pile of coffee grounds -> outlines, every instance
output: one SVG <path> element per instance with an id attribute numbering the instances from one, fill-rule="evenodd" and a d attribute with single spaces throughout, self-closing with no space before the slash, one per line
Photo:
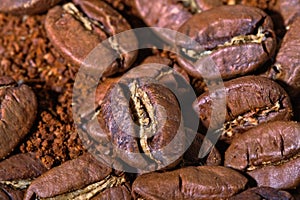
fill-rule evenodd
<path id="1" fill-rule="evenodd" d="M 72 65 L 66 62 L 64 58 L 55 50 L 47 38 L 44 26 L 45 15 L 25 16 L 14 16 L 0 13 L 0 75 L 7 75 L 12 77 L 19 83 L 25 83 L 30 86 L 36 94 L 39 105 L 37 117 L 36 121 L 24 142 L 17 151 L 24 152 L 37 152 L 37 156 L 40 158 L 47 168 L 51 168 L 60 164 L 70 159 L 76 158 L 84 152 L 84 149 L 74 126 L 71 107 L 72 97 L 72 87 L 78 67 Z"/>

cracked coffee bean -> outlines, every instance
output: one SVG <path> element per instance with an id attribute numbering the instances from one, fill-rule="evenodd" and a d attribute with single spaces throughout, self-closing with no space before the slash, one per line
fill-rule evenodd
<path id="1" fill-rule="evenodd" d="M 29 15 L 42 13 L 46 11 L 61 1 L 62 0 L 2 0 L 0 6 L 0 12 L 9 13 L 19 15 Z"/>
<path id="2" fill-rule="evenodd" d="M 243 199 L 260 200 L 294 200 L 293 196 L 289 193 L 285 191 L 279 190 L 269 187 L 255 187 L 247 190 L 228 199 L 231 200 L 239 200 Z"/>
<path id="3" fill-rule="evenodd" d="M 139 168 L 141 171 L 146 170 L 153 170 L 173 163 L 177 163 L 180 156 L 185 150 L 185 144 L 182 142 L 184 138 L 184 133 L 179 105 L 175 96 L 169 89 L 161 85 L 150 83 L 144 83 L 140 80 L 134 80 L 126 79 L 119 83 L 108 92 L 100 106 L 98 120 L 100 124 L 101 130 L 94 128 L 90 134 L 94 141 L 100 145 L 108 145 L 106 149 L 110 151 L 105 153 L 109 160 L 116 160 L 120 159 L 130 166 Z M 119 99 L 115 103 L 113 99 Z M 116 148 L 111 148 L 113 144 Z"/>
<path id="4" fill-rule="evenodd" d="M 267 73 L 268 77 L 275 80 L 284 85 L 291 97 L 291 98 L 295 97 L 300 94 L 300 50 L 299 48 L 300 44 L 300 40 L 299 36 L 300 28 L 299 26 L 300 22 L 300 16 L 295 21 L 290 27 L 283 39 L 281 46 L 277 55 L 276 56 L 276 61 L 274 65 L 270 69 Z"/>
<path id="5" fill-rule="evenodd" d="M 231 169 L 220 166 L 200 166 L 198 167 L 189 167 L 178 169 L 174 171 L 161 173 L 155 172 L 138 176 L 134 182 L 132 188 L 133 194 L 135 199 L 147 200 L 152 199 L 168 200 L 171 199 L 199 199 L 197 200 L 206 199 L 225 199 L 243 190 L 247 183 L 247 179 L 237 172 Z"/>
<path id="6" fill-rule="evenodd" d="M 198 97 L 197 101 L 195 101 L 193 105 L 194 109 L 199 115 L 200 120 L 207 129 L 210 125 L 212 129 L 214 129 L 216 134 L 220 134 L 220 139 L 226 142 L 230 143 L 233 138 L 237 137 L 246 131 L 260 124 L 265 122 L 282 120 L 286 121 L 291 119 L 293 114 L 292 107 L 289 96 L 281 86 L 272 80 L 258 76 L 246 76 L 234 79 L 233 79 L 224 83 L 226 94 L 226 111 L 225 121 L 222 127 L 218 127 L 221 119 L 211 119 L 211 111 L 212 99 L 211 95 L 215 95 L 216 92 L 210 94 L 209 91 L 204 93 Z M 221 107 L 224 105 L 216 105 Z M 217 118 L 220 116 L 214 116 Z"/>
<path id="7" fill-rule="evenodd" d="M 147 25 L 151 27 L 157 27 L 170 29 L 174 30 L 178 30 L 178 28 L 194 14 L 210 9 L 210 8 L 222 5 L 222 0 L 162 0 L 153 2 L 144 0 L 135 0 L 135 7 L 140 16 Z M 175 35 L 171 35 L 162 31 L 158 33 L 160 37 L 170 43 L 175 43 Z"/>
<path id="8" fill-rule="evenodd" d="M 0 76 L 0 96 L 1 106 L 0 139 L 0 160 L 4 158 L 10 154 L 20 143 L 28 133 L 36 117 L 37 109 L 37 103 L 35 95 L 33 91 L 28 86 L 24 84 L 18 85 L 12 78 L 5 76 Z"/>
<path id="9" fill-rule="evenodd" d="M 105 69 L 102 76 L 109 76 L 118 72 L 122 72 L 129 68 L 134 61 L 137 55 L 137 51 L 127 52 L 127 50 L 133 49 L 137 49 L 137 39 L 132 31 L 124 33 L 122 37 L 110 37 L 122 32 L 130 30 L 131 28 L 127 21 L 116 11 L 107 4 L 101 1 L 95 0 L 90 1 L 84 0 L 74 0 L 73 3 L 68 3 L 61 6 L 57 6 L 48 11 L 45 23 L 45 27 L 49 38 L 52 43 L 61 54 L 71 62 L 79 66 L 87 63 L 83 63 L 89 54 L 94 49 L 102 42 L 106 40 L 105 48 L 101 48 L 102 52 L 104 51 L 108 57 L 103 57 L 103 63 L 99 63 L 99 68 Z M 117 59 L 111 63 L 107 63 L 114 55 Z M 107 64 L 109 66 L 103 66 L 103 64 Z"/>
<path id="10" fill-rule="evenodd" d="M 220 6 L 195 15 L 191 18 L 179 28 L 179 32 L 187 35 L 191 39 L 187 40 L 186 36 L 178 35 L 176 43 L 182 56 L 178 57 L 179 64 L 192 76 L 198 78 L 202 78 L 203 70 L 205 70 L 205 78 L 217 78 L 219 73 L 223 79 L 227 79 L 247 74 L 256 70 L 274 55 L 276 46 L 276 38 L 273 29 L 273 24 L 271 18 L 259 8 L 237 5 L 235 6 Z"/>
<path id="11" fill-rule="evenodd" d="M 27 190 L 25 195 L 24 200 L 29 200 L 35 196 L 41 199 L 50 199 L 54 200 L 67 199 L 91 199 L 92 197 L 108 188 L 121 185 L 126 182 L 124 176 L 116 176 L 112 174 L 112 169 L 104 165 L 94 158 L 91 154 L 86 153 L 77 158 L 66 162 L 59 166 L 51 169 L 33 181 Z"/>
<path id="12" fill-rule="evenodd" d="M 266 186 L 281 189 L 291 189 L 300 185 L 300 126 L 298 123 L 290 121 L 291 122 L 276 121 L 278 122 L 271 122 L 262 124 L 248 131 L 234 140 L 225 153 L 225 166 L 240 170 L 246 171 L 250 176 L 254 178 L 258 186 Z"/>

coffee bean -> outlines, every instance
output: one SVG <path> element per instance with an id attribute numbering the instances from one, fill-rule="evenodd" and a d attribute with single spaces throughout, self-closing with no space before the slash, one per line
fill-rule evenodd
<path id="1" fill-rule="evenodd" d="M 37 103 L 35 95 L 33 91 L 27 86 L 23 84 L 18 86 L 14 80 L 9 77 L 1 76 L 0 79 L 0 89 L 1 111 L 0 134 L 0 160 L 4 158 L 10 154 L 24 138 L 28 133 L 35 119 L 37 110 Z"/>
<path id="2" fill-rule="evenodd" d="M 234 140 L 225 153 L 225 166 L 247 171 L 248 174 L 254 178 L 259 186 L 265 186 L 283 189 L 292 188 L 298 186 L 300 182 L 300 159 L 299 155 L 300 149 L 300 125 L 295 122 L 288 122 L 278 121 L 276 122 L 271 122 L 262 124 L 246 132 L 242 135 Z"/>
<path id="3" fill-rule="evenodd" d="M 182 168 L 174 171 L 161 173 L 155 172 L 138 176 L 134 182 L 132 188 L 133 194 L 136 200 L 137 199 L 175 199 L 225 199 L 235 194 L 244 189 L 247 183 L 247 179 L 236 171 L 220 166 L 202 166 L 198 167 L 192 167 Z"/>
<path id="4" fill-rule="evenodd" d="M 272 10 L 275 12 L 279 13 L 279 15 L 280 15 L 284 25 L 287 27 L 293 23 L 300 15 L 300 1 L 298 0 L 277 0 L 276 3 L 275 7 Z"/>
<path id="5" fill-rule="evenodd" d="M 184 154 L 183 159 L 184 165 L 200 165 L 217 166 L 221 164 L 221 156 L 217 148 L 214 147 L 210 140 L 209 140 L 202 135 L 203 134 L 196 133 L 196 137 L 195 134 L 192 129 L 186 129 L 186 136 L 188 140 L 192 140 L 193 142 L 192 143 Z M 199 158 L 199 155 L 201 147 L 205 150 L 208 150 L 208 155 L 203 158 Z M 191 137 L 193 138 L 188 138 Z"/>
<path id="6" fill-rule="evenodd" d="M 284 200 L 294 200 L 293 196 L 289 193 L 285 191 L 279 190 L 269 187 L 253 187 L 255 188 L 251 188 L 241 193 L 229 198 L 229 200 L 252 199 L 250 200 L 273 200 L 277 199 Z"/>
<path id="7" fill-rule="evenodd" d="M 213 7 L 222 5 L 222 0 L 181 0 L 164 0 L 152 2 L 144 0 L 135 0 L 135 7 L 140 16 L 148 26 L 153 27 L 168 28 L 166 29 L 178 30 L 179 27 L 194 14 L 202 11 L 207 10 Z M 176 41 L 174 40 L 175 36 L 168 33 L 159 32 L 159 36 L 168 42 L 173 44 Z"/>
<path id="8" fill-rule="evenodd" d="M 27 180 L 32 179 L 39 176 L 43 173 L 47 171 L 47 170 L 40 160 L 35 158 L 35 154 L 33 153 L 27 153 L 23 154 L 20 154 L 14 155 L 0 162 L 0 184 L 5 184 L 5 183 L 9 184 L 9 181 L 14 181 Z"/>
<path id="9" fill-rule="evenodd" d="M 121 186 L 113 187 L 105 190 L 105 191 L 97 195 L 90 200 L 102 200 L 115 199 L 130 200 L 132 199 L 131 196 L 130 190 L 128 185 L 123 185 Z"/>
<path id="10" fill-rule="evenodd" d="M 217 78 L 219 73 L 223 79 L 228 79 L 234 77 L 243 75 L 252 72 L 258 68 L 273 56 L 276 46 L 276 40 L 271 19 L 266 13 L 257 8 L 238 5 L 236 6 L 220 6 L 195 15 L 182 25 L 178 31 L 188 36 L 178 35 L 177 40 L 178 47 L 183 56 L 178 57 L 179 64 L 193 77 L 201 78 L 205 69 L 205 78 Z"/>
<path id="11" fill-rule="evenodd" d="M 276 80 L 281 83 L 283 83 L 286 88 L 288 93 L 293 97 L 297 97 L 300 93 L 300 88 L 299 84 L 300 78 L 300 58 L 299 56 L 300 52 L 299 48 L 300 42 L 299 33 L 300 29 L 299 25 L 300 21 L 300 16 L 295 21 L 290 27 L 283 39 L 281 46 L 277 55 L 276 56 L 276 61 L 274 65 L 270 69 L 267 76 L 272 79 Z"/>
<path id="12" fill-rule="evenodd" d="M 264 122 L 280 120 L 290 120 L 293 114 L 292 107 L 289 97 L 283 88 L 275 82 L 267 78 L 256 76 L 245 76 L 225 82 L 224 83 L 226 94 L 226 115 L 223 127 L 219 127 L 219 125 L 223 119 L 218 119 L 219 115 L 213 117 L 216 117 L 211 120 L 211 114 L 212 96 L 214 96 L 217 91 L 210 94 L 212 92 L 206 92 L 199 96 L 192 106 L 199 115 L 200 120 L 206 128 L 210 127 L 220 134 L 220 139 L 230 143 L 232 139 L 238 136 L 244 132 Z M 222 107 L 224 105 L 215 105 Z"/>
<path id="13" fill-rule="evenodd" d="M 0 6 L 0 12 L 10 13 L 19 15 L 30 14 L 35 14 L 42 13 L 46 11 L 61 1 L 62 0 L 2 0 Z"/>
<path id="14" fill-rule="evenodd" d="M 126 52 L 126 50 L 133 49 L 137 49 L 137 40 L 133 32 L 127 32 L 121 37 L 110 37 L 124 31 L 130 30 L 131 28 L 127 21 L 116 11 L 107 4 L 101 1 L 74 0 L 74 3 L 68 3 L 62 6 L 55 7 L 48 12 L 45 24 L 46 31 L 50 40 L 53 44 L 62 54 L 66 58 L 76 65 L 85 65 L 85 60 L 91 51 L 96 48 L 99 44 L 107 39 L 104 49 L 101 48 L 102 52 L 105 51 L 108 58 L 103 57 L 103 63 L 98 63 L 100 69 L 103 68 L 103 76 L 108 76 L 118 72 L 122 72 L 129 68 L 135 59 L 138 51 Z M 110 58 L 108 55 L 114 56 L 118 58 L 112 63 L 107 63 Z M 109 66 L 102 66 L 105 64 Z"/>
<path id="15" fill-rule="evenodd" d="M 98 142 L 102 143 L 105 141 L 115 146 L 115 149 L 111 149 L 110 155 L 110 159 L 114 160 L 118 157 L 131 166 L 139 168 L 142 170 L 148 170 L 151 168 L 160 168 L 176 161 L 185 150 L 185 144 L 178 141 L 183 141 L 184 137 L 184 131 L 182 126 L 180 110 L 177 100 L 173 93 L 167 88 L 161 85 L 152 83 L 146 84 L 141 81 L 142 79 L 130 81 L 127 79 L 125 84 L 121 82 L 108 92 L 102 103 L 98 117 L 101 129 L 96 132 L 90 133 L 93 138 Z M 119 103 L 112 101 L 117 98 Z M 172 141 L 172 145 L 168 144 Z"/>
<path id="16" fill-rule="evenodd" d="M 99 192 L 107 188 L 119 185 L 125 181 L 124 177 L 117 177 L 112 175 L 112 170 L 98 161 L 90 154 L 87 153 L 77 158 L 70 161 L 68 161 L 57 167 L 53 168 L 42 175 L 33 181 L 27 190 L 24 199 L 27 200 L 31 199 L 34 195 L 34 194 L 38 197 L 43 198 L 56 197 L 53 199 L 72 199 L 76 197 L 78 198 L 87 199 L 92 197 Z"/>
<path id="17" fill-rule="evenodd" d="M 24 154 L 20 154 L 14 155 L 5 160 L 0 163 L 0 200 L 5 199 L 22 200 L 24 195 L 24 191 L 30 184 L 33 179 L 39 176 L 47 170 L 40 160 L 35 158 L 35 153 L 26 153 Z"/>
<path id="18" fill-rule="evenodd" d="M 15 189 L 10 187 L 6 185 L 1 185 L 0 183 L 0 199 L 3 200 L 23 200 L 24 192 L 25 191 Z"/>

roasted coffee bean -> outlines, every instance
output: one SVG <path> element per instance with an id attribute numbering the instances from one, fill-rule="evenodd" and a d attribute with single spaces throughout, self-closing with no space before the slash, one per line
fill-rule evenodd
<path id="1" fill-rule="evenodd" d="M 20 154 L 14 155 L 0 162 L 0 184 L 17 185 L 18 183 L 16 182 L 20 181 L 21 184 L 22 180 L 25 184 L 25 182 L 30 180 L 39 176 L 47 170 L 40 160 L 35 158 L 35 154 L 33 153 L 27 153 L 23 154 Z"/>
<path id="2" fill-rule="evenodd" d="M 247 183 L 247 179 L 236 171 L 220 166 L 200 166 L 198 167 L 192 167 L 182 168 L 174 171 L 161 173 L 156 172 L 140 175 L 134 182 L 132 188 L 133 194 L 135 199 L 159 199 L 163 200 L 176 199 L 225 199 L 239 192 L 244 189 Z"/>
<path id="3" fill-rule="evenodd" d="M 288 92 L 291 97 L 295 97 L 300 94 L 300 84 L 299 86 L 300 78 L 300 50 L 299 48 L 300 44 L 300 40 L 299 36 L 300 28 L 299 26 L 300 22 L 300 16 L 295 21 L 290 27 L 283 39 L 281 46 L 277 55 L 276 56 L 276 61 L 274 65 L 270 69 L 267 74 L 268 77 L 277 81 L 283 83 Z"/>
<path id="4" fill-rule="evenodd" d="M 184 152 L 183 159 L 184 165 L 188 166 L 189 165 L 200 165 L 217 166 L 221 164 L 221 156 L 217 148 L 214 147 L 210 141 L 201 134 L 197 133 L 195 137 L 195 133 L 190 129 L 186 129 L 186 136 L 188 140 L 193 140 L 193 141 L 185 153 Z M 206 154 L 208 155 L 203 158 L 199 158 L 199 155 L 201 147 L 205 150 L 209 151 L 207 152 L 202 152 L 204 153 L 208 153 Z M 188 138 L 191 137 L 193 138 Z"/>
<path id="5" fill-rule="evenodd" d="M 151 169 L 160 168 L 176 161 L 185 150 L 185 144 L 182 142 L 184 138 L 184 133 L 180 110 L 177 100 L 173 93 L 167 88 L 161 85 L 152 83 L 144 84 L 140 79 L 131 81 L 133 82 L 119 83 L 108 92 L 104 99 L 99 112 L 98 119 L 101 129 L 94 129 L 94 132 L 90 133 L 96 142 L 101 143 L 108 143 L 115 146 L 108 154 L 111 160 L 116 160 L 118 157 L 129 165 L 146 171 Z M 168 144 L 172 141 L 172 145 Z M 115 99 L 119 100 L 114 102 Z"/>
<path id="6" fill-rule="evenodd" d="M 15 189 L 6 185 L 1 185 L 0 183 L 0 199 L 3 200 L 23 200 L 24 195 L 24 191 Z"/>
<path id="7" fill-rule="evenodd" d="M 283 24 L 287 27 L 292 24 L 295 20 L 296 18 L 300 16 L 300 1 L 298 0 L 277 0 L 276 3 L 275 7 L 272 10 L 275 12 L 279 13 L 279 14 L 283 21 Z M 275 22 L 276 24 L 276 21 Z"/>
<path id="8" fill-rule="evenodd" d="M 255 187 L 247 190 L 228 199 L 231 200 L 239 200 L 243 199 L 260 200 L 294 200 L 293 196 L 289 193 L 285 191 L 279 190 L 269 187 Z"/>
<path id="9" fill-rule="evenodd" d="M 175 78 L 177 74 L 182 76 L 189 84 L 190 80 L 190 79 L 188 75 L 185 70 L 184 70 L 180 67 L 179 67 L 177 63 L 176 63 L 172 60 L 166 57 L 163 57 L 156 55 L 152 56 L 148 56 L 141 64 L 142 65 L 147 64 L 151 64 L 156 63 L 154 64 L 159 64 L 171 67 L 176 72 L 177 72 L 175 76 L 174 74 Z M 174 84 L 178 81 L 176 81 L 172 83 Z M 170 74 L 170 72 L 169 72 L 165 75 Z M 154 72 L 150 73 L 153 74 L 153 73 Z M 142 75 L 145 76 L 145 75 L 146 74 Z"/>
<path id="10" fill-rule="evenodd" d="M 0 134 L 0 160 L 4 158 L 9 155 L 24 138 L 28 133 L 35 119 L 37 110 L 37 103 L 35 95 L 33 91 L 25 84 L 19 85 L 10 77 L 0 76 L 0 91 L 1 111 Z"/>
<path id="11" fill-rule="evenodd" d="M 22 200 L 24 195 L 24 191 L 29 185 L 33 179 L 39 176 L 47 170 L 40 160 L 35 158 L 35 153 L 26 153 L 24 154 L 19 154 L 12 156 L 5 160 L 0 163 L 0 200 L 5 199 Z"/>
<path id="12" fill-rule="evenodd" d="M 271 19 L 268 15 L 258 8 L 238 5 L 234 6 L 220 6 L 195 15 L 182 25 L 178 31 L 187 36 L 178 35 L 176 43 L 182 55 L 178 57 L 179 64 L 193 77 L 201 78 L 204 69 L 205 71 L 205 78 L 217 78 L 219 73 L 223 79 L 227 79 L 246 74 L 252 72 L 258 68 L 273 56 L 276 46 L 276 40 Z M 191 37 L 188 40 L 186 36 Z"/>
<path id="13" fill-rule="evenodd" d="M 121 186 L 113 187 L 105 190 L 105 191 L 97 195 L 90 200 L 110 200 L 108 199 L 117 200 L 131 200 L 131 193 L 128 185 L 123 185 Z"/>
<path id="14" fill-rule="evenodd" d="M 256 180 L 258 186 L 266 186 L 283 189 L 292 188 L 300 185 L 300 180 L 300 125 L 295 122 L 288 122 L 278 121 L 276 122 L 271 122 L 262 124 L 246 132 L 242 135 L 234 140 L 225 153 L 225 166 L 245 171 Z"/>
<path id="15" fill-rule="evenodd" d="M 122 72 L 129 68 L 135 59 L 138 51 L 128 52 L 125 51 L 129 49 L 137 49 L 137 40 L 133 32 L 127 32 L 119 37 L 110 37 L 124 31 L 130 30 L 131 28 L 127 21 L 116 11 L 107 4 L 101 1 L 95 0 L 90 1 L 84 0 L 74 0 L 74 3 L 68 3 L 62 6 L 55 7 L 48 12 L 45 23 L 45 27 L 49 38 L 55 47 L 68 59 L 76 65 L 85 65 L 84 61 L 91 51 L 97 47 L 102 42 L 107 39 L 107 45 L 100 50 L 107 53 L 106 54 L 109 58 L 102 57 L 103 62 L 98 64 L 100 68 L 104 68 L 103 76 L 108 76 L 118 72 Z M 113 56 L 118 58 L 110 64 L 105 61 L 108 60 Z M 104 67 L 102 63 L 109 65 Z"/>
<path id="16" fill-rule="evenodd" d="M 164 0 L 152 2 L 144 0 L 134 0 L 136 9 L 140 16 L 148 26 L 153 27 L 168 28 L 166 29 L 178 30 L 179 27 L 194 14 L 209 9 L 213 7 L 222 5 L 222 0 L 210 0 L 212 1 L 206 0 Z M 174 43 L 175 35 L 170 35 L 169 33 L 165 33 L 162 31 L 158 33 L 160 37 L 170 43 Z"/>
<path id="17" fill-rule="evenodd" d="M 87 153 L 75 159 L 68 161 L 57 167 L 53 168 L 42 175 L 33 181 L 27 190 L 24 199 L 27 200 L 31 199 L 35 194 L 37 197 L 46 199 L 52 197 L 54 197 L 50 199 L 75 199 L 73 198 L 89 199 L 96 195 L 97 193 L 101 192 L 107 188 L 120 185 L 125 182 L 125 178 L 123 176 L 117 177 L 112 174 L 112 169 L 104 165 L 97 160 L 90 154 Z"/>
<path id="18" fill-rule="evenodd" d="M 264 122 L 282 120 L 290 120 L 293 114 L 292 107 L 289 97 L 283 88 L 275 82 L 267 78 L 256 76 L 245 76 L 225 82 L 224 83 L 226 94 L 226 114 L 225 121 L 222 128 L 218 126 L 224 119 L 218 119 L 219 116 L 213 116 L 217 119 L 211 119 L 211 113 L 212 97 L 217 91 L 212 94 L 206 92 L 199 96 L 193 105 L 195 110 L 199 115 L 200 120 L 206 128 L 210 127 L 216 130 L 216 133 L 220 133 L 220 139 L 230 143 L 232 139 L 238 136 L 244 132 Z M 223 105 L 215 105 L 219 107 Z"/>
<path id="19" fill-rule="evenodd" d="M 42 13 L 46 11 L 50 8 L 57 4 L 57 3 L 61 1 L 62 0 L 2 0 L 0 6 L 0 12 L 10 13 L 15 14 L 21 15 L 26 14 L 35 14 Z"/>

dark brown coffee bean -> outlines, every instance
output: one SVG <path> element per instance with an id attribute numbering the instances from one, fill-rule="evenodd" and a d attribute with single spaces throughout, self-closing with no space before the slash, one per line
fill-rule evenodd
<path id="1" fill-rule="evenodd" d="M 57 4 L 57 3 L 61 1 L 62 0 L 2 0 L 0 6 L 0 12 L 10 13 L 15 14 L 21 15 L 26 14 L 35 14 L 42 13 L 46 11 L 50 8 Z"/>
<path id="2" fill-rule="evenodd" d="M 201 78 L 205 69 L 205 78 L 217 78 L 219 73 L 223 79 L 227 79 L 249 73 L 257 69 L 274 55 L 276 45 L 276 40 L 273 28 L 273 24 L 270 17 L 260 9 L 246 6 L 237 5 L 235 6 L 220 6 L 195 15 L 182 25 L 178 31 L 190 37 L 188 40 L 186 36 L 178 35 L 176 41 L 183 56 L 178 57 L 179 64 L 193 77 Z"/>
<path id="3" fill-rule="evenodd" d="M 292 24 L 295 20 L 296 18 L 300 16 L 300 1 L 298 0 L 277 0 L 276 3 L 275 7 L 272 10 L 275 12 L 279 13 L 280 17 L 281 17 L 281 21 L 283 21 L 283 24 L 287 27 Z M 276 24 L 276 21 L 275 22 Z"/>
<path id="4" fill-rule="evenodd" d="M 18 85 L 14 80 L 9 77 L 5 77 L 1 76 L 0 79 L 0 92 L 1 110 L 0 133 L 0 160 L 4 158 L 9 155 L 24 138 L 28 133 L 35 119 L 37 110 L 37 103 L 35 95 L 33 91 L 26 85 Z"/>
<path id="5" fill-rule="evenodd" d="M 120 186 L 114 187 L 107 189 L 101 193 L 92 198 L 91 200 L 110 200 L 108 199 L 115 200 L 131 200 L 131 193 L 129 187 L 129 185 L 124 185 Z"/>
<path id="6" fill-rule="evenodd" d="M 241 193 L 230 198 L 228 199 L 231 200 L 239 200 L 243 199 L 260 200 L 294 200 L 293 196 L 289 193 L 285 191 L 279 190 L 269 187 L 253 187 L 255 188 L 251 188 Z"/>
<path id="7" fill-rule="evenodd" d="M 132 189 L 135 199 L 141 198 L 142 199 L 162 199 L 160 200 L 178 199 L 225 199 L 237 193 L 245 188 L 247 182 L 246 178 L 237 172 L 228 168 L 217 166 L 201 166 L 197 167 L 192 167 L 182 168 L 174 171 L 161 173 L 154 172 L 152 173 L 141 175 L 134 181 Z"/>
<path id="8" fill-rule="evenodd" d="M 162 0 L 153 2 L 144 0 L 135 0 L 135 5 L 136 9 L 140 16 L 148 26 L 153 27 L 168 28 L 166 29 L 178 30 L 179 27 L 194 14 L 211 8 L 213 7 L 222 5 L 222 0 L 184 0 L 180 1 L 176 0 Z M 170 43 L 174 43 L 175 35 L 171 35 L 162 31 L 159 34 L 163 39 Z"/>
<path id="9" fill-rule="evenodd" d="M 299 86 L 300 78 L 300 48 L 299 50 L 300 40 L 299 36 L 300 28 L 299 26 L 300 22 L 300 16 L 295 21 L 290 27 L 283 39 L 281 46 L 277 55 L 275 64 L 270 69 L 267 76 L 278 81 L 278 82 L 282 83 L 286 86 L 287 92 L 292 96 L 290 97 L 295 97 L 300 94 L 300 84 Z"/>
<path id="10" fill-rule="evenodd" d="M 105 141 L 115 146 L 115 148 L 110 150 L 110 159 L 114 160 L 118 157 L 129 165 L 138 168 L 148 170 L 152 168 L 161 167 L 174 162 L 179 158 L 184 151 L 185 145 L 181 142 L 184 138 L 184 132 L 181 121 L 180 109 L 176 98 L 172 92 L 167 88 L 161 85 L 151 83 L 145 84 L 140 80 L 134 80 L 131 82 L 126 82 L 123 86 L 121 82 L 109 91 L 102 102 L 98 119 L 102 130 L 96 129 L 91 134 L 95 141 L 102 143 Z M 112 100 L 118 99 L 118 103 Z M 168 145 L 172 141 L 173 146 Z"/>
<path id="11" fill-rule="evenodd" d="M 21 180 L 32 179 L 39 176 L 47 170 L 40 160 L 35 158 L 35 154 L 33 153 L 26 153 L 24 154 L 18 154 L 10 157 L 0 162 L 0 183 L 3 183 L 2 184 L 6 181 L 12 181 L 17 180 L 17 181 Z"/>
<path id="12" fill-rule="evenodd" d="M 248 174 L 254 178 L 259 186 L 266 186 L 283 189 L 297 187 L 300 183 L 300 126 L 297 122 L 288 122 L 278 121 L 276 122 L 271 122 L 262 124 L 246 132 L 242 135 L 234 140 L 225 153 L 225 166 L 247 171 Z"/>
<path id="13" fill-rule="evenodd" d="M 221 164 L 221 156 L 217 148 L 214 147 L 210 141 L 201 134 L 197 133 L 196 132 L 196 137 L 195 135 L 191 129 L 186 129 L 187 133 L 186 134 L 187 139 L 193 141 L 192 143 L 187 150 L 184 155 L 183 158 L 184 165 L 200 165 L 200 164 L 204 165 L 213 166 L 217 166 Z M 199 152 L 201 148 L 201 147 L 205 150 L 209 150 L 208 155 L 203 158 L 199 158 Z M 193 138 L 188 138 L 191 137 Z"/>
<path id="14" fill-rule="evenodd" d="M 35 195 L 42 198 L 52 197 L 81 189 L 96 182 L 106 179 L 108 185 L 109 183 L 108 178 L 112 171 L 111 169 L 101 163 L 97 160 L 90 154 L 87 153 L 75 159 L 68 161 L 57 167 L 53 168 L 42 175 L 33 181 L 27 190 L 24 199 L 29 200 Z M 81 192 L 68 194 L 66 194 L 71 196 L 65 196 L 65 199 L 69 199 L 82 195 L 90 195 L 89 192 L 91 191 L 82 190 Z M 104 184 L 99 183 L 100 184 L 93 187 L 100 187 Z M 90 187 L 91 190 L 96 188 Z"/>
<path id="15" fill-rule="evenodd" d="M 24 191 L 30 184 L 33 179 L 39 176 L 47 170 L 40 160 L 36 159 L 34 153 L 27 153 L 23 154 L 19 154 L 12 156 L 5 160 L 0 163 L 0 200 L 4 199 L 23 200 Z"/>
<path id="16" fill-rule="evenodd" d="M 195 110 L 199 115 L 200 120 L 207 129 L 209 126 L 213 129 L 220 129 L 216 132 L 221 134 L 220 139 L 230 143 L 232 139 L 238 136 L 244 132 L 262 123 L 271 121 L 284 120 L 290 120 L 293 114 L 292 107 L 289 97 L 283 88 L 275 82 L 267 78 L 256 76 L 245 76 L 225 82 L 224 83 L 226 94 L 226 113 L 225 122 L 222 127 L 218 127 L 219 125 L 224 119 L 216 119 L 220 116 L 214 116 L 215 118 L 211 120 L 212 104 L 212 97 L 209 95 L 215 95 L 210 92 L 206 92 L 199 96 L 193 105 Z M 223 105 L 216 105 L 222 108 Z"/>
<path id="17" fill-rule="evenodd" d="M 18 190 L 13 188 L 6 185 L 1 185 L 0 183 L 0 199 L 3 200 L 23 200 L 24 195 L 24 191 L 22 190 Z"/>
<path id="18" fill-rule="evenodd" d="M 45 27 L 49 38 L 55 47 L 68 59 L 76 65 L 85 65 L 84 61 L 91 51 L 97 47 L 102 42 L 107 39 L 107 45 L 103 48 L 101 48 L 101 52 L 104 52 L 106 56 L 102 56 L 103 62 L 98 64 L 101 68 L 105 67 L 103 74 L 103 76 L 108 76 L 118 72 L 122 72 L 129 68 L 135 59 L 138 51 L 128 52 L 127 54 L 126 50 L 131 49 L 137 49 L 137 40 L 133 32 L 128 32 L 119 37 L 110 37 L 112 36 L 131 29 L 131 28 L 127 21 L 116 11 L 107 4 L 101 1 L 95 0 L 90 1 L 84 0 L 74 0 L 73 3 L 67 3 L 61 7 L 59 6 L 55 7 L 48 12 L 45 23 Z M 117 58 L 112 64 L 105 62 L 114 56 Z M 109 65 L 103 67 L 103 63 Z"/>

